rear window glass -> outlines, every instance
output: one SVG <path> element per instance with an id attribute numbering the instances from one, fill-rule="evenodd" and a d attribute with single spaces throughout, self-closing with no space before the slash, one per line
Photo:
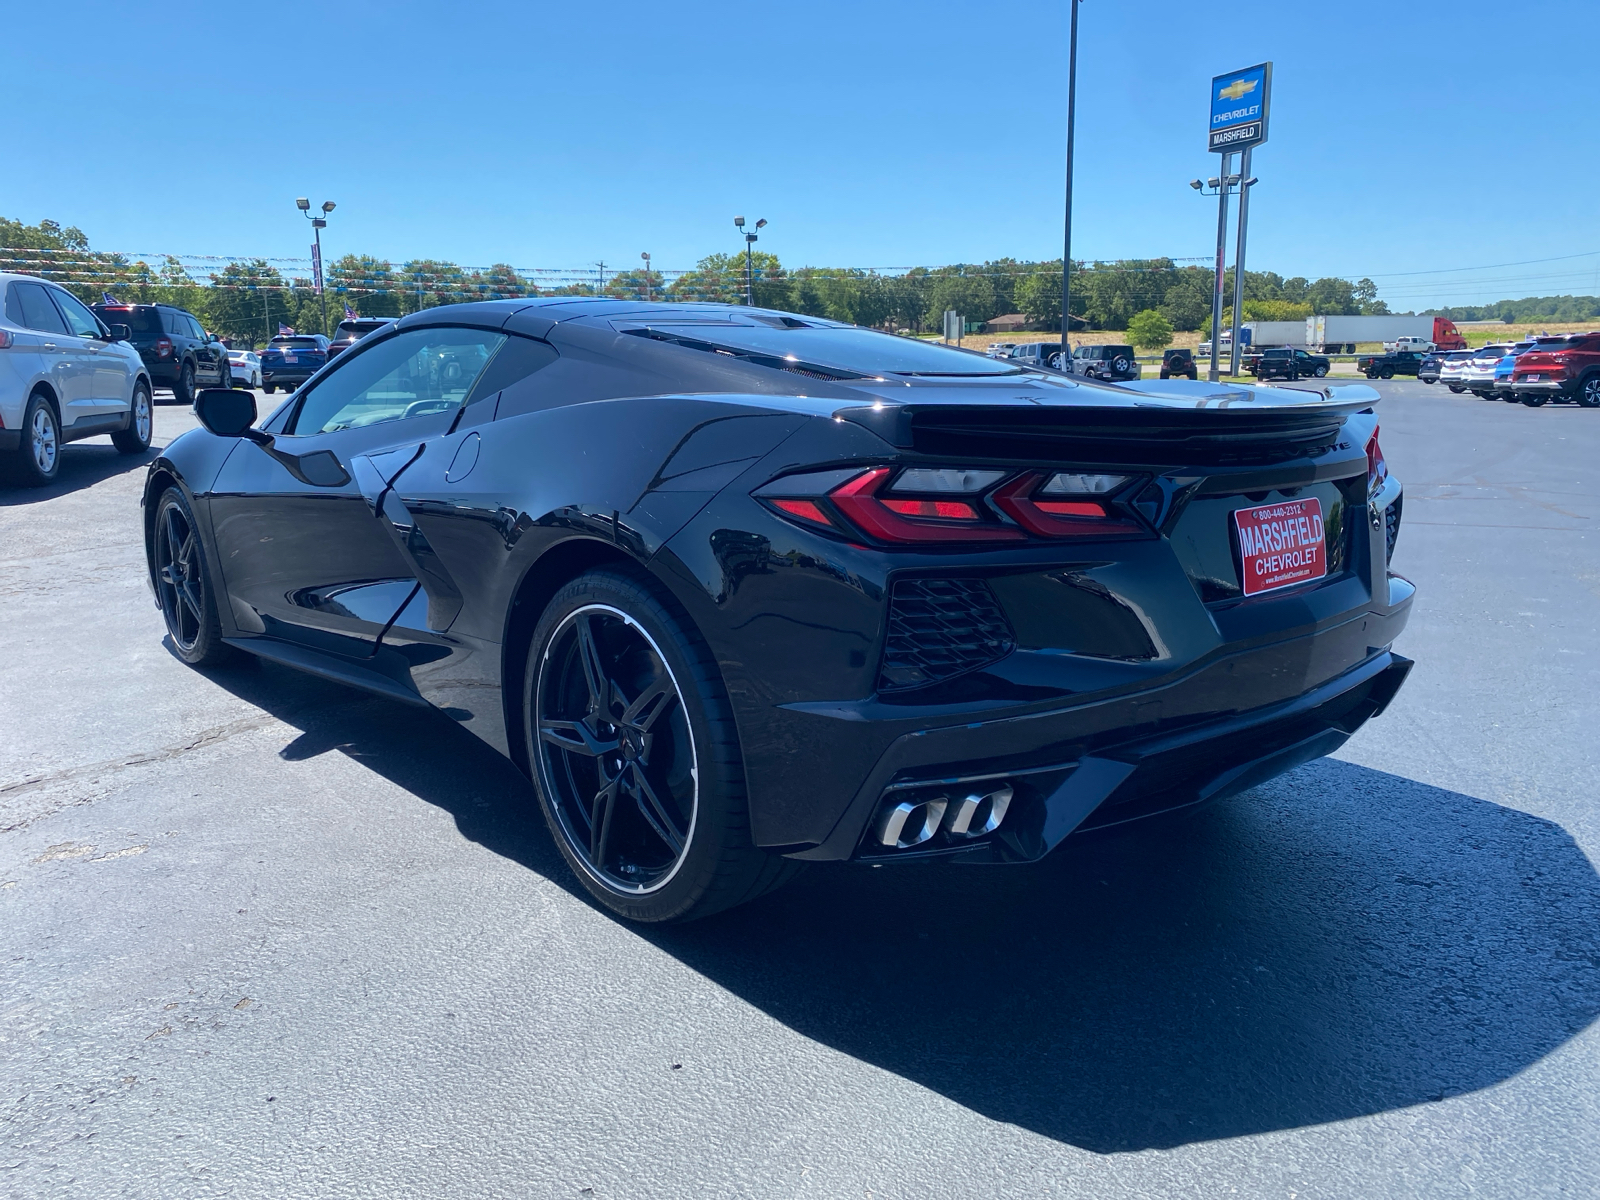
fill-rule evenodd
<path id="1" fill-rule="evenodd" d="M 269 348 L 295 350 L 321 350 L 320 341 L 312 337 L 281 337 L 272 339 Z"/>
<path id="2" fill-rule="evenodd" d="M 101 305 L 92 308 L 106 324 L 126 324 L 135 336 L 148 335 L 159 336 L 163 332 L 158 312 L 152 307 L 119 308 Z"/>
<path id="3" fill-rule="evenodd" d="M 751 353 L 791 359 L 863 374 L 889 373 L 908 375 L 956 376 L 1008 376 L 1022 374 L 1021 369 L 982 355 L 910 338 L 863 329 L 816 326 L 792 329 L 779 329 L 761 326 L 693 324 L 651 324 L 649 330 Z"/>

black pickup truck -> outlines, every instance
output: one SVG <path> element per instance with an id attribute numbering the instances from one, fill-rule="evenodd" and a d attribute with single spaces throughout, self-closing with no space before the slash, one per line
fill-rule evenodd
<path id="1" fill-rule="evenodd" d="M 1324 356 L 1310 354 L 1305 351 L 1287 347 L 1267 348 L 1247 360 L 1246 369 L 1259 379 L 1278 378 L 1297 380 L 1303 377 L 1324 378 L 1329 372 L 1330 360 Z"/>
<path id="2" fill-rule="evenodd" d="M 1365 355 L 1360 357 L 1357 363 L 1358 369 L 1370 379 L 1382 378 L 1387 379 L 1399 375 L 1418 376 L 1425 355 L 1414 351 L 1398 351 L 1377 355 Z"/>

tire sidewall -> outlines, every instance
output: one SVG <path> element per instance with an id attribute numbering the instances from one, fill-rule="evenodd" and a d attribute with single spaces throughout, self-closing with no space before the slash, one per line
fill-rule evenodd
<path id="1" fill-rule="evenodd" d="M 561 854 L 590 895 L 611 912 L 630 920 L 655 923 L 683 918 L 710 887 L 730 835 L 748 840 L 745 787 L 731 712 L 720 678 L 705 679 L 709 653 L 686 619 L 666 604 L 645 579 L 623 569 L 589 571 L 566 585 L 550 601 L 535 628 L 524 673 L 522 733 L 535 788 L 547 824 Z M 574 611 L 597 604 L 615 608 L 637 624 L 653 643 L 670 670 L 686 713 L 695 756 L 697 780 L 696 809 L 685 858 L 667 883 L 645 895 L 622 892 L 609 886 L 569 844 L 545 776 L 545 761 L 534 732 L 538 716 L 537 701 L 544 656 L 555 634 Z"/>
<path id="2" fill-rule="evenodd" d="M 45 486 L 55 481 L 59 476 L 61 468 L 63 443 L 60 420 L 53 405 L 44 395 L 36 392 L 25 407 L 21 432 L 22 437 L 16 455 L 16 468 L 24 486 Z M 32 449 L 32 431 L 37 412 L 42 409 L 48 413 L 55 430 L 55 455 L 49 472 L 43 471 L 37 466 Z"/>
<path id="3" fill-rule="evenodd" d="M 202 614 L 199 633 L 193 646 L 186 649 L 172 636 L 163 605 L 163 624 L 175 654 L 189 665 L 209 665 L 228 659 L 231 649 L 223 642 L 206 545 L 187 499 L 178 487 L 170 487 L 161 495 L 156 508 L 154 538 L 160 538 L 166 510 L 176 505 L 195 535 L 202 599 Z M 155 549 L 152 541 L 150 566 L 153 577 L 155 564 Z"/>

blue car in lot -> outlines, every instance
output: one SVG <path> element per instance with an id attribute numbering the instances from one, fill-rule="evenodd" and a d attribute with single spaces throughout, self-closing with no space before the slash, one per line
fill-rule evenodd
<path id="1" fill-rule="evenodd" d="M 1494 385 L 1492 396 L 1508 401 L 1516 400 L 1511 388 L 1516 358 L 1538 344 L 1533 340 L 1515 343 L 1496 364 L 1494 370 Z"/>

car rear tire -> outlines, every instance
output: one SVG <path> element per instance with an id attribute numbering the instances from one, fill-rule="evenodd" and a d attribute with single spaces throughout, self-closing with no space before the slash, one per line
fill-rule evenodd
<path id="1" fill-rule="evenodd" d="M 114 446 L 121 454 L 141 454 L 149 449 L 153 431 L 153 410 L 150 389 L 143 379 L 136 381 L 131 401 L 129 425 L 125 430 L 114 432 L 111 437 Z"/>
<path id="2" fill-rule="evenodd" d="M 1581 406 L 1591 408 L 1600 407 L 1600 374 L 1595 374 L 1583 379 L 1573 394 L 1574 401 Z"/>
<path id="3" fill-rule="evenodd" d="M 1548 397 L 1542 394 L 1530 393 L 1525 393 L 1520 398 L 1521 402 L 1528 407 L 1539 407 L 1547 403 Z"/>
<path id="4" fill-rule="evenodd" d="M 1394 371 L 1391 369 L 1383 369 L 1380 374 L 1382 379 L 1387 380 L 1394 378 Z"/>
<path id="5" fill-rule="evenodd" d="M 1328 373 L 1329 369 L 1327 366 L 1319 366 L 1314 369 L 1314 377 L 1319 378 L 1325 377 Z"/>
<path id="6" fill-rule="evenodd" d="M 1466 389 L 1458 385 L 1450 384 L 1452 385 L 1447 385 L 1450 392 L 1457 394 L 1463 393 Z"/>
<path id="7" fill-rule="evenodd" d="M 47 485 L 58 477 L 60 465 L 61 437 L 59 419 L 51 402 L 42 392 L 35 392 L 25 407 L 21 429 L 21 442 L 10 463 L 21 486 L 36 487 Z"/>
<path id="8" fill-rule="evenodd" d="M 547 606 L 533 634 L 524 681 L 524 739 L 542 810 L 561 853 L 590 894 L 611 913 L 630 921 L 657 923 L 696 919 L 752 899 L 792 878 L 802 864 L 767 853 L 752 843 L 741 751 L 732 712 L 714 656 L 692 626 L 645 580 L 622 570 L 594 570 L 563 587 Z"/>
<path id="9" fill-rule="evenodd" d="M 182 367 L 173 388 L 174 397 L 179 404 L 192 405 L 194 400 L 194 392 L 195 372 L 192 363 L 186 363 Z"/>
<path id="10" fill-rule="evenodd" d="M 191 511 L 181 491 L 174 487 L 163 492 L 157 506 L 152 545 L 152 570 L 158 601 L 174 650 L 183 661 L 194 666 L 217 666 L 237 659 L 239 652 L 224 642 L 201 537 Z"/>

